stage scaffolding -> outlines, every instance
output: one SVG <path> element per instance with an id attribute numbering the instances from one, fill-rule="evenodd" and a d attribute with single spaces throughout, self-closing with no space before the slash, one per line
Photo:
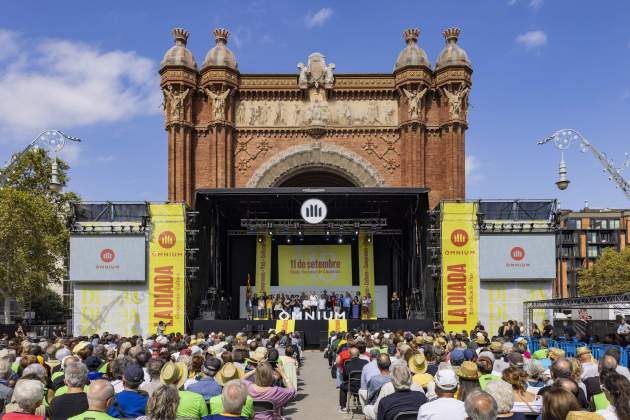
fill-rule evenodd
<path id="1" fill-rule="evenodd" d="M 533 322 L 533 311 L 538 309 L 547 310 L 559 311 L 577 309 L 617 309 L 630 310 L 630 293 L 623 293 L 625 294 L 595 296 L 551 299 L 547 300 L 527 301 L 523 302 L 523 319 L 526 326 L 526 331 L 531 331 L 531 327 Z"/>

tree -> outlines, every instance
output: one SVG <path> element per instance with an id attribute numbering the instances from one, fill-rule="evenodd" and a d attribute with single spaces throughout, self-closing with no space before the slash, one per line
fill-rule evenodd
<path id="1" fill-rule="evenodd" d="M 59 283 L 65 274 L 65 262 L 67 258 L 69 234 L 67 229 L 72 213 L 70 202 L 78 201 L 79 197 L 72 192 L 62 193 L 53 192 L 49 188 L 52 160 L 42 149 L 28 151 L 19 157 L 5 184 L 0 187 L 0 255 L 0 293 L 6 297 L 14 297 L 21 302 L 30 302 L 34 296 L 44 292 L 50 283 Z M 68 166 L 65 162 L 58 160 L 60 182 L 64 185 L 68 179 L 67 174 Z"/>
<path id="2" fill-rule="evenodd" d="M 626 247 L 623 251 L 618 252 L 611 248 L 606 249 L 594 265 L 581 273 L 579 279 L 579 291 L 581 296 L 588 296 L 614 294 L 626 293 L 630 292 L 630 247 Z"/>
<path id="3" fill-rule="evenodd" d="M 49 289 L 45 289 L 33 297 L 31 301 L 31 311 L 35 312 L 36 319 L 40 320 L 44 320 L 49 324 L 58 323 L 63 322 L 65 309 L 62 298 L 55 292 Z"/>

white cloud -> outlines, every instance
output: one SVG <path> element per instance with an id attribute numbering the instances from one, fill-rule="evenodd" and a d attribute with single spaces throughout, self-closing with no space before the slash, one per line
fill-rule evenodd
<path id="1" fill-rule="evenodd" d="M 540 30 L 532 31 L 516 36 L 516 42 L 524 46 L 528 49 L 536 48 L 541 47 L 547 44 L 548 39 L 547 35 L 544 31 Z"/>
<path id="2" fill-rule="evenodd" d="M 534 9 L 538 9 L 543 6 L 544 0 L 531 0 L 528 6 Z"/>
<path id="3" fill-rule="evenodd" d="M 467 155 L 465 158 L 465 175 L 467 184 L 474 185 L 484 177 L 479 173 L 479 169 L 481 166 L 478 159 L 473 155 Z"/>
<path id="4" fill-rule="evenodd" d="M 314 13 L 310 11 L 306 14 L 305 19 L 305 24 L 307 28 L 311 28 L 324 25 L 333 15 L 333 9 L 329 8 L 323 8 Z"/>
<path id="5" fill-rule="evenodd" d="M 66 130 L 81 126 L 120 121 L 138 115 L 159 113 L 160 96 L 157 69 L 154 62 L 133 52 L 119 50 L 104 52 L 91 45 L 67 40 L 45 40 L 31 43 L 26 40 L 22 48 L 14 50 L 0 62 L 0 131 L 4 138 L 21 137 L 25 134 L 48 128 Z M 0 46 L 2 39 L 16 37 L 14 33 L 3 30 L 0 34 Z M 68 152 L 70 159 L 78 157 L 78 152 Z"/>
<path id="6" fill-rule="evenodd" d="M 0 61 L 5 59 L 16 54 L 18 50 L 19 46 L 18 35 L 14 32 L 10 31 L 0 28 L 0 45 L 2 45 L 2 48 L 0 48 Z"/>

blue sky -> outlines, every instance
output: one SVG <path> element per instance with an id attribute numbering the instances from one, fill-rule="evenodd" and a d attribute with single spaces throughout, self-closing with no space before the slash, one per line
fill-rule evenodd
<path id="1" fill-rule="evenodd" d="M 4 3 L 0 19 L 0 161 L 25 145 L 43 128 L 59 128 L 84 139 L 80 147 L 66 148 L 65 155 L 72 165 L 70 187 L 87 200 L 166 200 L 166 136 L 161 113 L 157 69 L 165 51 L 172 45 L 171 28 L 181 26 L 190 31 L 189 45 L 199 64 L 214 43 L 211 30 L 223 26 L 233 32 L 229 43 L 243 73 L 293 73 L 312 51 L 321 51 L 340 73 L 391 72 L 397 53 L 403 48 L 402 31 L 410 26 L 421 28 L 420 45 L 434 62 L 444 43 L 441 33 L 446 27 L 461 27 L 460 45 L 469 53 L 474 69 L 467 137 L 467 198 L 558 198 L 564 208 L 582 208 L 586 199 L 592 207 L 629 207 L 629 203 L 602 172 L 597 161 L 574 146 L 566 154 L 571 185 L 565 193 L 555 190 L 559 154 L 551 145 L 537 146 L 536 141 L 563 127 L 578 128 L 591 142 L 619 162 L 630 148 L 627 123 L 630 119 L 630 2 L 592 2 L 568 0 L 428 1 L 170 1 L 65 1 L 47 2 L 25 0 Z"/>

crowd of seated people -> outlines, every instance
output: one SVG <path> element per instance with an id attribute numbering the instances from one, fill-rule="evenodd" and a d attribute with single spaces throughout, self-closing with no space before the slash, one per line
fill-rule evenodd
<path id="1" fill-rule="evenodd" d="M 324 314 L 342 314 L 347 319 L 369 319 L 373 303 L 371 294 L 363 295 L 358 291 L 353 296 L 349 292 L 343 293 L 330 293 L 326 291 L 319 293 L 312 291 L 310 293 L 288 294 L 283 293 L 266 295 L 260 295 L 256 293 L 247 293 L 246 298 L 247 319 L 279 319 L 282 312 L 288 313 L 292 319 L 302 320 L 307 313 L 313 316 L 323 318 Z"/>
<path id="2" fill-rule="evenodd" d="M 522 335 L 518 323 L 505 323 L 505 334 L 490 336 L 480 323 L 470 334 L 445 333 L 442 329 L 415 332 L 393 331 L 370 331 L 334 332 L 330 334 L 326 354 L 339 395 L 339 413 L 356 412 L 362 414 L 369 420 L 391 420 L 404 418 L 457 420 L 462 419 L 484 420 L 497 418 L 554 420 L 577 419 L 613 419 L 630 420 L 630 371 L 620 364 L 619 348 L 611 347 L 596 361 L 588 347 L 578 347 L 575 357 L 568 357 L 561 349 L 548 346 L 549 340 L 541 334 L 538 351 L 531 352 L 527 338 Z"/>
<path id="3" fill-rule="evenodd" d="M 145 339 L 136 336 L 128 338 L 106 333 L 89 337 L 46 339 L 33 339 L 23 336 L 12 338 L 0 336 L 0 418 L 4 420 L 53 419 L 95 419 L 126 418 L 160 420 L 191 419 L 246 419 L 267 420 L 281 416 L 283 407 L 295 397 L 302 350 L 300 335 L 271 332 L 259 335 L 239 333 L 232 336 L 221 333 L 199 334 L 192 336 L 174 334 L 154 336 Z"/>

